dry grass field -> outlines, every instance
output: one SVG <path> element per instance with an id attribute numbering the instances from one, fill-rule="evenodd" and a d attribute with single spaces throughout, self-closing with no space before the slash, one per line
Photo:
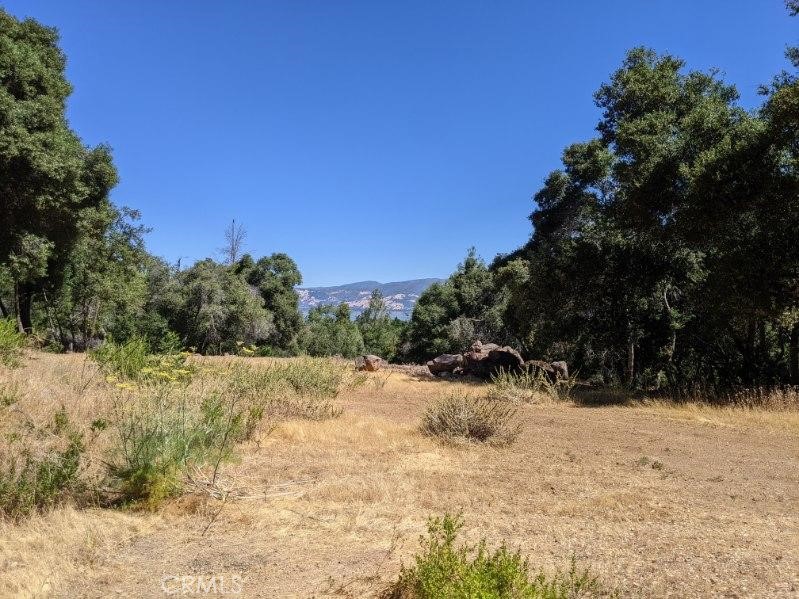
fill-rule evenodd
<path id="1" fill-rule="evenodd" d="M 181 590 L 173 584 L 183 576 L 217 576 L 226 579 L 228 596 L 240 589 L 240 597 L 377 597 L 415 553 L 428 516 L 462 512 L 466 524 L 464 539 L 519 547 L 534 567 L 546 570 L 567 566 L 572 557 L 625 597 L 799 597 L 799 413 L 798 409 L 727 408 L 660 402 L 591 406 L 570 402 L 525 403 L 517 407 L 522 434 L 510 446 L 446 443 L 419 433 L 420 418 L 429 402 L 452 392 L 485 395 L 488 386 L 427 379 L 400 369 L 371 374 L 358 385 L 345 385 L 334 401 L 343 411 L 339 417 L 321 421 L 285 419 L 259 427 L 223 466 L 215 485 L 202 484 L 208 472 L 196 471 L 183 493 L 152 510 L 64 505 L 18 522 L 0 520 L 0 597 L 164 597 Z M 18 369 L 0 368 L 0 388 L 14 389 L 16 401 L 0 409 L 1 451 L 10 451 L 7 437 L 26 422 L 45 423 L 62 405 L 76 427 L 85 428 L 108 413 L 113 388 L 84 356 L 32 353 Z M 89 447 L 88 472 L 101 469 L 105 442 L 101 435 Z M 201 359 L 200 363 L 221 366 L 235 361 L 266 368 L 274 361 L 254 358 Z"/>

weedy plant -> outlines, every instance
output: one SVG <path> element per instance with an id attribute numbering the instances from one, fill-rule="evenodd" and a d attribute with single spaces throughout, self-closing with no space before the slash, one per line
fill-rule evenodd
<path id="1" fill-rule="evenodd" d="M 571 399 L 573 390 L 577 381 L 576 374 L 568 378 L 558 378 L 553 381 L 542 368 L 532 367 L 518 372 L 513 372 L 501 368 L 496 374 L 491 377 L 491 388 L 489 392 L 489 398 L 498 400 L 527 402 L 558 401 L 566 401 Z"/>
<path id="2" fill-rule="evenodd" d="M 28 446 L 20 451 L 18 456 L 7 455 L 0 466 L 0 516 L 15 520 L 20 520 L 36 512 L 44 511 L 54 506 L 70 496 L 82 490 L 82 484 L 79 478 L 81 460 L 85 450 L 82 436 L 73 429 L 64 411 L 60 410 L 55 416 L 49 431 L 64 437 L 59 440 L 62 447 L 54 447 L 37 456 Z"/>
<path id="3" fill-rule="evenodd" d="M 421 552 L 415 557 L 413 566 L 402 568 L 399 578 L 382 595 L 383 599 L 432 599 L 472 597 L 483 599 L 569 599 L 616 596 L 603 588 L 598 579 L 587 570 L 578 570 L 574 558 L 566 571 L 558 571 L 550 577 L 541 572 L 534 576 L 530 575 L 529 562 L 519 551 L 512 551 L 503 543 L 497 549 L 489 550 L 484 539 L 475 546 L 464 545 L 456 546 L 457 537 L 464 524 L 460 516 L 445 515 L 441 518 L 433 518 L 428 521 L 428 536 L 420 538 Z"/>
<path id="4" fill-rule="evenodd" d="M 200 374 L 182 384 L 180 377 L 151 376 L 151 359 L 139 359 L 139 347 L 117 363 L 136 367 L 115 370 L 132 374 L 138 384 L 115 383 L 114 387 L 113 414 L 108 425 L 114 438 L 112 453 L 108 462 L 109 482 L 118 502 L 149 508 L 155 507 L 163 500 L 180 492 L 189 469 L 204 467 L 212 469 L 211 482 L 215 482 L 221 464 L 234 456 L 236 444 L 251 438 L 262 420 L 273 421 L 289 418 L 321 420 L 338 416 L 341 411 L 330 401 L 338 392 L 343 379 L 342 368 L 323 360 L 303 360 L 252 367 L 238 363 L 190 370 Z M 164 356 L 157 356 L 160 372 L 171 372 L 164 368 Z M 173 364 L 179 365 L 172 372 L 185 370 L 177 359 Z M 107 363 L 116 364 L 117 358 L 110 358 Z"/>
<path id="5" fill-rule="evenodd" d="M 109 339 L 99 348 L 91 352 L 90 356 L 98 363 L 108 381 L 124 387 L 141 383 L 182 383 L 189 382 L 196 369 L 188 361 L 189 353 L 180 351 L 160 354 L 151 354 L 149 342 L 140 337 L 135 337 L 121 344 Z"/>
<path id="6" fill-rule="evenodd" d="M 22 353 L 22 349 L 25 344 L 25 336 L 18 331 L 16 323 L 11 319 L 0 319 L 0 364 L 10 367 L 14 367 L 18 366 Z"/>
<path id="7" fill-rule="evenodd" d="M 188 467 L 209 464 L 213 467 L 214 480 L 222 462 L 232 457 L 235 444 L 245 438 L 253 426 L 250 421 L 253 415 L 240 397 L 212 392 L 204 395 L 194 395 L 185 387 L 170 385 L 151 385 L 134 392 L 120 390 L 115 400 L 113 414 L 110 425 L 115 438 L 107 466 L 111 486 L 118 502 L 149 508 L 155 507 L 164 499 L 179 493 Z"/>
<path id="8" fill-rule="evenodd" d="M 486 442 L 499 445 L 508 444 L 514 441 L 520 432 L 522 426 L 516 421 L 517 410 L 505 403 L 467 395 L 453 394 L 438 399 L 429 406 L 423 415 L 421 428 L 424 433 L 450 441 L 463 441 Z"/>
<path id="9" fill-rule="evenodd" d="M 735 406 L 752 409 L 761 408 L 778 411 L 786 411 L 799 410 L 799 386 L 783 386 L 781 387 L 763 387 L 751 388 L 738 391 L 725 398 L 725 402 Z"/>
<path id="10" fill-rule="evenodd" d="M 19 399 L 20 395 L 19 389 L 17 384 L 6 384 L 0 385 L 0 409 L 9 407 L 16 403 Z"/>
<path id="11" fill-rule="evenodd" d="M 345 381 L 346 373 L 343 368 L 326 360 L 307 358 L 289 362 L 285 364 L 273 364 L 266 368 L 251 368 L 238 365 L 227 371 L 229 392 L 247 399 L 253 415 L 258 414 L 274 419 L 294 419 L 323 420 L 336 417 L 341 414 L 341 410 L 330 401 L 338 394 Z"/>

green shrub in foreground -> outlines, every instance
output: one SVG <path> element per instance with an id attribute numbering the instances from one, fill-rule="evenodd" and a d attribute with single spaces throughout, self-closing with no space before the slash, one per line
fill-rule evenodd
<path id="1" fill-rule="evenodd" d="M 431 518 L 428 523 L 428 537 L 421 537 L 421 552 L 415 557 L 413 566 L 402 569 L 400 576 L 383 594 L 383 599 L 575 599 L 579 597 L 606 597 L 615 595 L 604 590 L 596 578 L 587 571 L 578 571 L 574 559 L 567 571 L 548 576 L 542 572 L 534 576 L 530 576 L 528 560 L 518 551 L 513 552 L 503 544 L 491 552 L 483 539 L 475 546 L 455 545 L 456 538 L 463 525 L 461 517 L 446 515 L 442 518 Z"/>
<path id="2" fill-rule="evenodd" d="M 112 425 L 115 435 L 115 443 L 107 466 L 113 488 L 117 490 L 119 502 L 136 504 L 146 507 L 155 507 L 161 501 L 180 492 L 187 468 L 191 465 L 212 464 L 216 473 L 220 462 L 231 457 L 235 443 L 243 438 L 248 415 L 237 398 L 210 394 L 197 405 L 184 389 L 162 385 L 148 388 L 138 395 L 123 395 L 118 398 Z"/>

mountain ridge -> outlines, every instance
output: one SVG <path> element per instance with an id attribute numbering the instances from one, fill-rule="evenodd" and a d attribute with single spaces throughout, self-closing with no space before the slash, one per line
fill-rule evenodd
<path id="1" fill-rule="evenodd" d="M 433 284 L 444 280 L 437 278 L 423 278 L 403 281 L 393 281 L 385 283 L 369 280 L 330 286 L 308 287 L 296 287 L 300 300 L 300 310 L 305 316 L 312 308 L 326 304 L 337 305 L 344 302 L 350 306 L 353 318 L 364 311 L 368 305 L 371 294 L 376 289 L 380 290 L 383 295 L 390 313 L 394 317 L 404 320 L 409 319 L 416 302 L 421 294 Z"/>

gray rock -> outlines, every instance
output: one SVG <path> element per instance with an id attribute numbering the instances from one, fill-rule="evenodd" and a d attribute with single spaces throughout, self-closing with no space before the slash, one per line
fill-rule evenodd
<path id="1" fill-rule="evenodd" d="M 523 367 L 524 361 L 519 353 L 511 347 L 501 347 L 494 343 L 483 344 L 479 340 L 471 346 L 471 350 L 464 354 L 464 372 L 486 380 L 497 373 L 500 369 L 512 372 L 519 372 Z"/>
<path id="2" fill-rule="evenodd" d="M 461 354 L 443 354 L 429 361 L 426 364 L 432 374 L 441 376 L 445 373 L 452 373 L 457 369 L 463 367 L 464 359 Z"/>
<path id="3" fill-rule="evenodd" d="M 364 370 L 370 372 L 374 372 L 380 370 L 386 362 L 380 357 L 375 355 L 363 355 L 364 363 Z"/>
<path id="4" fill-rule="evenodd" d="M 554 372 L 557 378 L 565 380 L 569 378 L 568 364 L 564 361 L 553 361 L 550 365 Z"/>

